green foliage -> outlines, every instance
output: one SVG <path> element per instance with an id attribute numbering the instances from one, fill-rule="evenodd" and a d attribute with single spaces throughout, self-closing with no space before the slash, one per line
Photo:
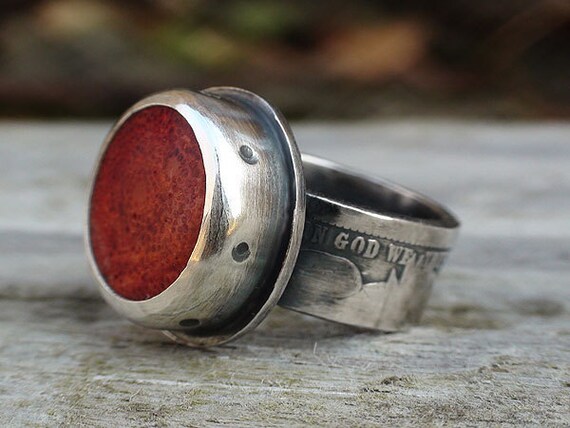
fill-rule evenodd
<path id="1" fill-rule="evenodd" d="M 275 1 L 254 0 L 252 1 L 239 1 L 228 4 L 228 8 L 224 15 L 228 26 L 239 35 L 249 39 L 257 40 L 270 39 L 276 39 L 285 36 L 290 32 L 303 25 L 304 21 L 304 16 L 302 11 L 298 9 L 297 5 L 291 2 Z"/>
<path id="2" fill-rule="evenodd" d="M 152 42 L 162 54 L 176 61 L 190 64 L 199 68 L 208 69 L 219 69 L 231 66 L 238 62 L 243 57 L 240 45 L 233 39 L 226 36 L 217 30 L 205 27 L 189 28 L 178 25 L 169 25 L 167 24 L 162 26 L 152 34 Z"/>

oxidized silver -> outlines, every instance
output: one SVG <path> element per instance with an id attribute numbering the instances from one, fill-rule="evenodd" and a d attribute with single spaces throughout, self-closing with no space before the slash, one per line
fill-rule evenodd
<path id="1" fill-rule="evenodd" d="M 396 331 L 419 321 L 436 275 L 440 270 L 455 240 L 459 225 L 457 219 L 443 207 L 430 199 L 395 184 L 357 174 L 333 163 L 305 155 L 303 159 L 307 191 L 307 215 L 303 239 L 296 267 L 279 305 L 325 319 L 364 328 L 386 331 Z"/>
<path id="2" fill-rule="evenodd" d="M 117 295 L 106 283 L 99 271 L 92 252 L 88 226 L 86 230 L 87 253 L 103 296 L 119 313 L 139 324 L 164 331 L 168 336 L 193 346 L 212 346 L 233 340 L 256 327 L 276 304 L 328 320 L 375 330 L 394 331 L 419 320 L 434 280 L 454 242 L 459 225 L 457 219 L 442 206 L 419 194 L 386 182 L 356 174 L 332 163 L 309 156 L 301 157 L 288 124 L 278 111 L 257 95 L 237 88 L 219 87 L 200 92 L 170 91 L 146 98 L 129 109 L 112 129 L 100 153 L 99 161 L 117 129 L 135 112 L 153 105 L 168 106 L 178 111 L 193 128 L 202 153 L 206 174 L 206 200 L 199 238 L 186 267 L 173 284 L 160 294 L 148 300 L 132 301 Z"/>

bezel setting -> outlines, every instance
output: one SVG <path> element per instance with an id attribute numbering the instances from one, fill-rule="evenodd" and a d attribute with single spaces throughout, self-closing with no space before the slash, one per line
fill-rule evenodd
<path id="1" fill-rule="evenodd" d="M 206 177 L 205 203 L 198 239 L 186 266 L 175 281 L 163 292 L 147 300 L 137 301 L 126 299 L 114 292 L 100 273 L 92 251 L 88 212 L 85 228 L 87 254 L 103 297 L 118 312 L 137 324 L 165 331 L 171 337 L 193 346 L 207 346 L 218 345 L 239 337 L 257 326 L 277 303 L 291 276 L 300 248 L 305 218 L 305 186 L 301 157 L 290 128 L 280 113 L 262 98 L 245 90 L 229 87 L 217 87 L 198 92 L 175 90 L 152 95 L 133 105 L 114 125 L 101 148 L 97 166 L 101 161 L 116 131 L 135 113 L 151 106 L 166 106 L 178 112 L 189 124 L 195 133 L 202 155 Z M 96 167 L 91 181 L 95 183 L 98 167 Z M 89 198 L 90 207 L 92 187 Z"/>

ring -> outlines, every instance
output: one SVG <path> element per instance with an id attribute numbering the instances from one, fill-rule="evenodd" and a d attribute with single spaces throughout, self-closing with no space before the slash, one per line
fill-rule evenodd
<path id="1" fill-rule="evenodd" d="M 164 331 L 169 337 L 189 345 L 202 347 L 217 345 L 233 340 L 256 327 L 276 305 L 331 321 L 379 331 L 398 331 L 419 320 L 436 276 L 453 246 L 460 225 L 456 217 L 441 205 L 424 196 L 391 183 L 368 177 L 315 157 L 300 154 L 287 121 L 267 101 L 249 91 L 228 87 L 217 87 L 198 92 L 175 90 L 152 95 L 131 107 L 112 128 L 99 154 L 90 189 L 85 239 L 89 259 L 103 297 L 118 312 L 135 323 Z"/>

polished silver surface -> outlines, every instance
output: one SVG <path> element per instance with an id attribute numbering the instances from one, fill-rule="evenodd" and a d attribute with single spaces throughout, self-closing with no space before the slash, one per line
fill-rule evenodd
<path id="1" fill-rule="evenodd" d="M 368 329 L 395 331 L 419 320 L 432 285 L 455 240 L 460 222 L 443 207 L 430 199 L 396 185 L 349 171 L 335 164 L 310 156 L 301 157 L 287 123 L 275 109 L 255 94 L 236 88 L 220 87 L 199 92 L 171 91 L 148 97 L 129 109 L 112 129 L 101 151 L 100 159 L 116 131 L 133 113 L 152 105 L 168 106 L 178 111 L 193 128 L 202 152 L 206 173 L 206 201 L 199 238 L 186 267 L 174 283 L 159 295 L 145 301 L 131 301 L 118 296 L 104 281 L 93 258 L 88 226 L 86 230 L 87 251 L 104 298 L 121 314 L 141 325 L 164 330 L 169 337 L 192 346 L 211 346 L 233 340 L 258 325 L 278 302 L 281 306 L 329 320 Z"/>
<path id="2" fill-rule="evenodd" d="M 359 327 L 384 331 L 396 331 L 418 321 L 422 313 L 434 280 L 455 241 L 459 223 L 455 217 L 435 201 L 392 183 L 357 174 L 333 163 L 311 156 L 303 156 L 307 190 L 307 214 L 303 240 L 296 268 L 279 304 L 284 307 L 329 320 Z"/>
<path id="3" fill-rule="evenodd" d="M 183 341 L 196 346 L 216 345 L 231 340 L 255 327 L 277 303 L 291 274 L 299 249 L 305 217 L 305 192 L 300 155 L 287 124 L 274 109 L 258 96 L 240 89 L 219 87 L 197 93 L 186 91 L 171 91 L 148 97 L 130 108 L 112 129 L 101 151 L 99 161 L 115 132 L 134 113 L 149 106 L 160 105 L 173 108 L 186 119 L 194 131 L 202 153 L 206 174 L 206 200 L 199 237 L 187 265 L 175 282 L 160 294 L 148 300 L 132 301 L 117 295 L 106 283 L 98 269 L 92 253 L 88 225 L 86 225 L 87 250 L 103 296 L 117 311 L 136 323 L 153 328 L 183 332 Z"/>

